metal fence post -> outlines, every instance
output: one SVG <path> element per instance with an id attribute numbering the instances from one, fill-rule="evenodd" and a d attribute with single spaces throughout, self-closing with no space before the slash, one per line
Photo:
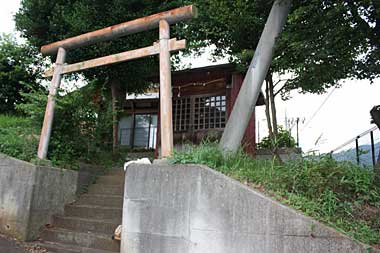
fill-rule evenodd
<path id="1" fill-rule="evenodd" d="M 55 101 L 55 97 L 60 86 L 62 68 L 65 61 L 66 55 L 66 51 L 64 48 L 60 47 L 58 50 L 56 61 L 54 69 L 54 73 L 49 91 L 48 99 L 45 113 L 44 118 L 42 130 L 41 132 L 37 156 L 41 159 L 46 159 L 52 127 L 54 117 Z"/>
<path id="2" fill-rule="evenodd" d="M 160 100 L 161 122 L 161 148 L 162 146 L 161 155 L 163 157 L 168 157 L 172 155 L 173 149 L 173 137 L 172 114 L 172 100 L 171 77 L 171 68 L 169 47 L 170 29 L 169 23 L 165 20 L 160 20 L 159 25 L 160 51 Z"/>
<path id="3" fill-rule="evenodd" d="M 375 149 L 374 138 L 373 131 L 370 132 L 371 144 L 371 150 L 372 158 L 373 166 L 375 169 L 376 163 L 376 158 Z"/>
<path id="4" fill-rule="evenodd" d="M 356 138 L 355 140 L 356 146 L 356 154 L 357 164 L 360 165 L 360 156 L 359 151 L 360 153 L 358 139 L 360 138 Z"/>

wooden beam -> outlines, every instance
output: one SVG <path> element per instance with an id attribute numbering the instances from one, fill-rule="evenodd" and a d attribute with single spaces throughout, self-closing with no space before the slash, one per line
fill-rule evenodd
<path id="1" fill-rule="evenodd" d="M 77 48 L 95 43 L 97 42 L 115 39 L 123 36 L 157 28 L 159 25 L 160 20 L 166 20 L 170 24 L 174 24 L 183 21 L 185 21 L 197 16 L 197 12 L 195 7 L 191 5 L 174 9 L 134 20 L 125 22 L 120 24 L 101 29 L 80 35 L 60 41 L 45 45 L 41 47 L 41 53 L 47 55 L 54 55 L 60 47 L 64 48 L 67 50 Z"/>
<path id="2" fill-rule="evenodd" d="M 161 20 L 159 24 L 160 53 L 160 98 L 161 132 L 161 157 L 165 158 L 171 156 L 173 152 L 173 136 L 172 113 L 172 98 L 171 75 L 170 48 L 169 44 L 170 32 L 170 27 L 169 23 L 165 20 Z"/>
<path id="3" fill-rule="evenodd" d="M 56 66 L 55 66 L 51 85 L 49 91 L 48 99 L 45 112 L 43 124 L 41 132 L 37 155 L 39 159 L 46 159 L 47 157 L 48 148 L 51 134 L 54 116 L 55 101 L 55 97 L 60 86 L 62 74 L 62 69 L 66 56 L 66 49 L 60 48 L 57 55 L 56 62 Z"/>
<path id="4" fill-rule="evenodd" d="M 87 69 L 94 68 L 100 66 L 118 63 L 131 60 L 159 54 L 160 50 L 159 43 L 154 43 L 153 46 L 138 49 L 116 54 L 98 58 L 81 62 L 68 65 L 63 65 L 62 74 L 70 73 Z M 174 38 L 169 40 L 170 51 L 177 51 L 186 48 L 186 40 L 182 40 L 178 41 Z M 52 76 L 54 72 L 54 68 L 51 68 L 44 73 L 44 77 L 48 77 Z"/>

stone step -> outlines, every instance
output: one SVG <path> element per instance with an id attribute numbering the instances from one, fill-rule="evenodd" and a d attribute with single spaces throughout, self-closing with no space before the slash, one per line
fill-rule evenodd
<path id="1" fill-rule="evenodd" d="M 48 250 L 48 252 L 57 253 L 114 253 L 114 251 L 100 250 L 101 249 L 86 248 L 78 246 L 71 245 L 53 242 L 39 242 L 41 243 L 37 243 L 34 245 L 41 249 L 40 251 L 34 251 L 37 252 L 46 252 L 41 250 L 44 249 Z"/>
<path id="2" fill-rule="evenodd" d="M 112 195 L 92 194 L 84 194 L 74 203 L 81 205 L 96 205 L 100 206 L 117 207 L 122 208 L 123 204 L 123 197 L 119 195 Z"/>
<path id="3" fill-rule="evenodd" d="M 38 249 L 40 249 L 40 251 L 34 251 L 37 252 L 46 252 L 42 250 L 48 250 L 48 252 L 59 253 L 114 253 L 114 251 L 103 250 L 91 248 L 86 248 L 78 246 L 71 245 L 54 242 L 49 242 L 48 241 L 44 242 L 34 243 L 34 246 Z"/>
<path id="4" fill-rule="evenodd" d="M 74 205 L 69 205 L 65 206 L 65 216 L 73 217 L 77 217 L 81 218 L 90 219 L 112 220 L 117 219 L 122 217 L 122 208 L 110 207 L 91 205 L 82 205 L 72 204 Z"/>
<path id="5" fill-rule="evenodd" d="M 103 184 L 94 184 L 89 187 L 88 192 L 90 194 L 114 195 L 123 196 L 124 188 L 124 186 L 116 185 L 118 186 Z"/>
<path id="6" fill-rule="evenodd" d="M 42 250 L 48 250 L 48 252 L 61 253 L 82 253 L 82 247 L 71 245 L 64 244 L 60 243 L 50 242 L 40 242 L 36 243 L 33 243 L 34 247 L 36 250 L 36 252 L 46 252 Z"/>
<path id="7" fill-rule="evenodd" d="M 112 175 L 108 175 L 106 176 L 101 176 L 96 180 L 96 184 L 114 185 L 124 185 L 124 177 L 122 176 Z"/>
<path id="8" fill-rule="evenodd" d="M 92 232 L 99 233 L 108 234 L 112 236 L 114 232 L 118 225 L 121 225 L 122 220 L 121 217 L 110 220 L 88 219 L 80 218 L 76 217 L 58 216 L 54 216 L 54 227 L 62 228 L 82 232 Z"/>
<path id="9" fill-rule="evenodd" d="M 114 169 L 110 170 L 107 174 L 107 175 L 118 176 L 122 176 L 124 179 L 125 173 L 126 172 L 122 169 Z"/>
<path id="10" fill-rule="evenodd" d="M 63 244 L 68 244 L 67 248 L 74 248 L 71 246 L 77 246 L 85 248 L 104 250 L 114 252 L 120 252 L 120 242 L 112 239 L 111 235 L 99 234 L 101 233 L 80 232 L 76 232 L 64 229 L 58 228 L 54 228 L 52 229 L 47 229 L 42 232 L 41 237 L 44 243 L 47 242 Z"/>

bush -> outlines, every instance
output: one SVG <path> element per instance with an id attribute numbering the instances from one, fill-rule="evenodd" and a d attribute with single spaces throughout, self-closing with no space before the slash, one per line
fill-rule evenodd
<path id="1" fill-rule="evenodd" d="M 31 126 L 31 120 L 27 118 L 19 116 L 14 116 L 0 115 L 0 153 L 3 153 L 21 160 L 29 161 L 36 156 L 37 150 L 38 141 L 39 137 L 37 129 Z"/>
<path id="2" fill-rule="evenodd" d="M 296 142 L 294 138 L 291 135 L 289 131 L 285 130 L 281 127 L 279 127 L 278 137 L 275 143 L 273 140 L 271 140 L 269 136 L 263 138 L 259 144 L 258 142 L 258 148 L 263 149 L 283 148 L 292 148 L 296 147 Z"/>
<path id="3" fill-rule="evenodd" d="M 103 103 L 94 102 L 95 89 L 96 85 L 89 84 L 88 86 L 64 96 L 57 96 L 54 120 L 49 146 L 48 159 L 52 161 L 54 165 L 66 168 L 76 168 L 79 159 L 83 159 L 89 161 L 91 156 L 96 156 L 95 153 L 104 152 L 109 148 L 108 144 L 112 135 L 112 109 L 110 103 Z M 33 92 L 21 94 L 24 97 L 25 103 L 18 105 L 17 108 L 30 117 L 30 124 L 35 128 L 40 130 L 42 124 L 46 106 L 47 98 L 47 91 L 34 90 Z"/>

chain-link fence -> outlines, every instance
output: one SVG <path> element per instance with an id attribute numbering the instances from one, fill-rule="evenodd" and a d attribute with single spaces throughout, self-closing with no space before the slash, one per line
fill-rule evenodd
<path id="1" fill-rule="evenodd" d="M 331 152 L 332 157 L 340 161 L 350 161 L 364 167 L 368 168 L 372 168 L 376 166 L 380 161 L 379 153 L 380 151 L 380 131 L 376 126 L 366 131 L 354 138 L 345 143 L 333 150 Z"/>

